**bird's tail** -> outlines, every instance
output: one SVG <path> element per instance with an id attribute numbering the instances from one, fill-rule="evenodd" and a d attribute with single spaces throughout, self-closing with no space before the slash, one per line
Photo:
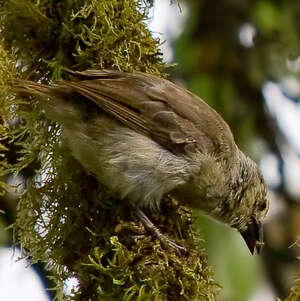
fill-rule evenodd
<path id="1" fill-rule="evenodd" d="M 40 96 L 48 98 L 60 98 L 65 97 L 66 93 L 62 93 L 63 91 L 62 89 L 57 86 L 53 85 L 50 85 L 42 84 L 27 80 L 15 79 L 14 79 L 12 83 L 12 85 L 16 91 L 23 93 Z"/>
<path id="2" fill-rule="evenodd" d="M 31 95 L 38 96 L 39 102 L 41 106 L 46 112 L 46 116 L 50 119 L 57 122 L 66 124 L 67 123 L 73 124 L 79 119 L 81 115 L 80 110 L 76 107 L 72 101 L 72 92 L 70 88 L 66 86 L 62 85 L 48 85 L 37 83 L 32 81 L 16 79 L 12 84 L 14 88 L 17 92 L 23 93 Z"/>

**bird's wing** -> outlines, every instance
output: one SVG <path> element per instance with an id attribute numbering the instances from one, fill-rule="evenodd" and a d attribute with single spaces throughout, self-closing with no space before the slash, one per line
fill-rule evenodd
<path id="1" fill-rule="evenodd" d="M 198 97 L 190 92 L 168 81 L 153 75 L 138 72 L 128 73 L 110 70 L 90 70 L 79 72 L 67 70 L 75 79 L 75 81 L 62 81 L 59 85 L 67 86 L 92 101 L 103 110 L 130 128 L 151 138 L 175 154 L 190 154 L 199 151 L 205 153 L 222 153 L 223 157 L 235 150 L 235 144 L 230 129 L 221 116 Z"/>

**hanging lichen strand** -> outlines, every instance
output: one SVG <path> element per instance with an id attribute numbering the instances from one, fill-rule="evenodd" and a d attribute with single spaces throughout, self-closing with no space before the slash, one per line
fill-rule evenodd
<path id="1" fill-rule="evenodd" d="M 20 198 L 15 226 L 17 238 L 26 254 L 30 255 L 32 262 L 43 261 L 56 285 L 58 300 L 215 300 L 217 286 L 214 281 L 203 250 L 199 248 L 200 240 L 191 228 L 191 214 L 186 208 L 178 206 L 175 201 L 166 198 L 162 209 L 165 215 L 152 216 L 153 221 L 172 239 L 188 248 L 188 255 L 179 254 L 153 237 L 119 200 L 114 199 L 97 181 L 93 176 L 86 173 L 67 148 L 62 137 L 60 126 L 48 120 L 33 98 L 23 98 L 14 94 L 10 86 L 11 79 L 17 76 L 47 83 L 61 77 L 62 66 L 82 70 L 88 68 L 111 68 L 126 71 L 139 70 L 163 76 L 164 66 L 157 48 L 159 41 L 152 38 L 145 24 L 150 7 L 149 1 L 121 0 L 0 0 L 1 17 L 0 82 L 1 87 L 0 112 L 0 176 L 21 172 L 26 177 L 27 189 Z M 79 282 L 72 295 L 65 296 L 62 289 L 63 281 L 75 276 Z M 8 120 L 15 120 L 14 126 L 10 126 Z M 3 180 L 0 187 L 6 186 Z"/>

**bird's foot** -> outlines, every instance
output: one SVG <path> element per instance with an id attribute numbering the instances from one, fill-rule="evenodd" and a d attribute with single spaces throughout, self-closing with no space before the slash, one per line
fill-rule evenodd
<path id="1" fill-rule="evenodd" d="M 137 216 L 142 222 L 147 230 L 148 230 L 158 238 L 161 242 L 174 249 L 177 253 L 181 254 L 185 254 L 187 253 L 187 249 L 184 247 L 177 244 L 172 240 L 167 237 L 166 235 L 162 234 L 160 230 L 155 226 L 143 211 L 139 208 L 135 207 L 135 212 Z"/>

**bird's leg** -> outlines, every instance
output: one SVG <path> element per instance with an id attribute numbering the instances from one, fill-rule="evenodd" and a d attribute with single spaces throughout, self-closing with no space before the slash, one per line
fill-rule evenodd
<path id="1" fill-rule="evenodd" d="M 136 207 L 134 207 L 134 211 L 137 216 L 142 222 L 147 230 L 149 231 L 157 237 L 161 242 L 165 243 L 180 253 L 187 253 L 187 249 L 177 244 L 173 241 L 163 234 L 161 232 L 150 220 L 146 215 L 140 208 Z"/>

